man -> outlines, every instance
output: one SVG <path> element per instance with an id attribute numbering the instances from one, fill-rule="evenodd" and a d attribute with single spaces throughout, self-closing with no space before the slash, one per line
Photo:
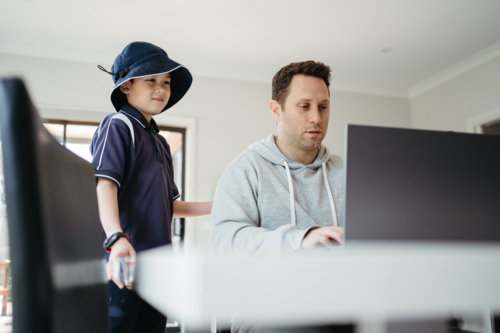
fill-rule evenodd
<path id="1" fill-rule="evenodd" d="M 268 138 L 252 145 L 232 161 L 223 174 L 219 182 L 212 210 L 210 244 L 212 251 L 219 252 L 249 254 L 275 252 L 288 252 L 322 246 L 329 246 L 341 243 L 343 238 L 343 191 L 344 182 L 343 163 L 339 156 L 330 154 L 328 148 L 321 144 L 327 132 L 330 110 L 329 88 L 330 68 L 321 63 L 308 61 L 290 64 L 280 70 L 273 79 L 270 109 L 278 125 L 278 137 L 270 134 Z M 281 328 L 262 327 L 257 323 L 245 322 L 236 316 L 233 320 L 232 331 L 237 333 L 258 332 L 276 333 L 293 332 L 354 332 L 354 325 Z"/>
<path id="2" fill-rule="evenodd" d="M 278 125 L 278 136 L 271 135 L 266 139 L 252 145 L 232 161 L 223 174 L 219 182 L 212 211 L 210 243 L 213 251 L 247 254 L 298 250 L 341 243 L 343 238 L 343 162 L 339 156 L 330 154 L 328 148 L 321 144 L 327 132 L 330 113 L 329 84 L 331 69 L 324 64 L 312 61 L 286 65 L 273 77 L 271 111 Z"/>

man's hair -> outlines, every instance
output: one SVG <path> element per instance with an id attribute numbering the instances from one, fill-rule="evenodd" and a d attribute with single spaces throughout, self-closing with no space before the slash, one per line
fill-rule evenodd
<path id="1" fill-rule="evenodd" d="M 306 61 L 304 62 L 292 63 L 280 69 L 275 75 L 272 82 L 272 99 L 278 101 L 283 106 L 289 94 L 289 90 L 290 84 L 294 75 L 302 74 L 307 76 L 311 76 L 323 79 L 328 89 L 330 83 L 331 71 L 330 67 L 320 62 L 310 61 Z"/>

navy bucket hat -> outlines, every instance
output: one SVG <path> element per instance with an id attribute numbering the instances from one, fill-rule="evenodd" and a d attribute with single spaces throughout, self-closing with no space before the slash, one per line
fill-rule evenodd
<path id="1" fill-rule="evenodd" d="M 192 81 L 192 77 L 187 68 L 169 58 L 166 52 L 162 49 L 150 43 L 144 42 L 132 42 L 117 56 L 111 68 L 111 72 L 106 71 L 101 65 L 97 66 L 102 70 L 112 75 L 115 85 L 110 96 L 111 101 L 116 111 L 119 111 L 123 103 L 127 101 L 125 94 L 122 93 L 119 88 L 121 84 L 132 79 L 142 77 L 167 73 L 171 73 L 171 94 L 167 104 L 161 112 L 165 111 L 177 103 L 185 94 L 190 88 Z"/>

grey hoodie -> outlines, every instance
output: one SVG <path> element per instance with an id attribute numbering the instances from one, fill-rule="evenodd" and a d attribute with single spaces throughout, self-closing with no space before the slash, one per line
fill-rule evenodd
<path id="1" fill-rule="evenodd" d="M 215 252 L 225 252 L 241 254 L 251 254 L 300 250 L 303 237 L 310 228 L 336 225 L 343 226 L 344 166 L 340 156 L 330 154 L 328 148 L 322 145 L 314 162 L 308 165 L 292 161 L 285 157 L 276 146 L 274 135 L 270 134 L 268 138 L 252 145 L 231 162 L 220 178 L 214 200 L 211 217 L 210 247 Z"/>

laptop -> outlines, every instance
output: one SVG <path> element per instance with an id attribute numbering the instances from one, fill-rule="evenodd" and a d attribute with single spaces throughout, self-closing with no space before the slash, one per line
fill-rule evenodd
<path id="1" fill-rule="evenodd" d="M 479 242 L 500 242 L 500 136 L 408 129 L 347 125 L 346 137 L 345 241 L 396 240 Z"/>

